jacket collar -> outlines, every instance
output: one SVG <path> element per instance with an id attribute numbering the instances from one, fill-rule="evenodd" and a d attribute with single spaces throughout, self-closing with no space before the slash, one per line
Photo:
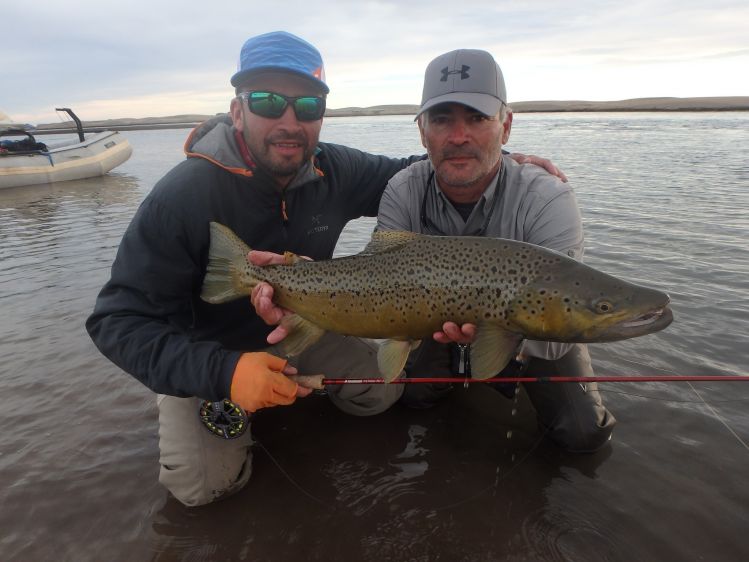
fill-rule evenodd
<path id="1" fill-rule="evenodd" d="M 187 139 L 184 146 L 185 155 L 189 158 L 202 158 L 234 174 L 246 177 L 261 175 L 261 171 L 257 168 L 248 150 L 241 134 L 234 128 L 229 114 L 220 114 L 202 123 L 192 130 Z M 318 156 L 322 149 L 318 146 L 311 160 L 303 165 L 286 189 L 292 189 L 325 175 L 319 167 Z"/>

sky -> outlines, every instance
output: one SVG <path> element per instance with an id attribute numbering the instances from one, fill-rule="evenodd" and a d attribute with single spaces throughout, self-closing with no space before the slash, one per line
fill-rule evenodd
<path id="1" fill-rule="evenodd" d="M 19 122 L 38 123 L 58 122 L 54 107 L 72 107 L 83 121 L 110 118 L 211 114 L 226 111 L 234 91 L 229 84 L 242 45 L 249 36 L 282 29 L 304 37 L 322 52 L 329 87 L 328 108 L 419 103 L 424 69 L 431 59 L 456 48 L 477 48 L 491 52 L 503 70 L 510 102 L 548 100 L 616 100 L 645 97 L 749 96 L 749 2 L 745 0 L 632 0 L 625 2 L 598 0 L 537 1 L 431 0 L 376 1 L 292 0 L 279 1 L 235 0 L 126 0 L 118 3 L 87 0 L 36 0 L 32 2 L 3 2 L 0 18 L 3 39 L 0 48 L 0 109 Z"/>

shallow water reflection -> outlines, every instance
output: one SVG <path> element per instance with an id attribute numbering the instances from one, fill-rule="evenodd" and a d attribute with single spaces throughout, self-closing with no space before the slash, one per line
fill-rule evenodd
<path id="1" fill-rule="evenodd" d="M 379 560 L 618 560 L 749 560 L 749 487 L 744 478 L 749 461 L 749 385 L 740 383 L 601 385 L 602 395 L 620 422 L 610 445 L 594 455 L 567 455 L 545 442 L 522 390 L 515 401 L 484 387 L 459 388 L 437 408 L 423 412 L 396 408 L 382 415 L 363 419 L 344 416 L 320 396 L 256 416 L 253 476 L 245 491 L 216 505 L 187 510 L 159 486 L 155 396 L 98 354 L 82 326 L 106 277 L 124 228 L 153 183 L 179 159 L 186 130 L 127 133 L 135 152 L 129 161 L 104 178 L 0 191 L 0 391 L 5 407 L 0 410 L 0 558 L 4 560 Z M 749 246 L 749 114 L 519 115 L 513 124 L 513 148 L 551 156 L 572 179 L 585 220 L 588 263 L 613 274 L 669 291 L 676 319 L 668 329 L 651 336 L 591 347 L 597 375 L 749 374 Z M 325 120 L 325 139 L 398 155 L 421 150 L 414 123 L 408 117 Z M 365 245 L 374 221 L 366 219 L 350 223 L 336 253 L 355 253 Z"/>

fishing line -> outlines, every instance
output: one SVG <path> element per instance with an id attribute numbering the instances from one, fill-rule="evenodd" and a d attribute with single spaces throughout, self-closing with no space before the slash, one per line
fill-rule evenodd
<path id="1" fill-rule="evenodd" d="M 690 382 L 687 383 L 700 400 L 698 403 L 704 404 L 718 421 L 720 421 L 739 443 L 742 446 L 749 452 L 749 447 L 747 444 L 718 413 L 702 396 Z M 631 363 L 643 366 L 648 366 L 629 359 L 624 358 L 622 359 Z M 665 372 L 673 373 L 673 371 L 664 368 L 654 367 L 659 370 Z M 715 403 L 729 402 L 727 401 L 719 401 Z"/>
<path id="2" fill-rule="evenodd" d="M 674 372 L 665 368 L 660 367 L 647 364 L 630 359 L 622 357 L 616 359 L 621 360 L 635 365 L 642 366 L 648 368 L 653 368 L 660 371 L 668 373 L 675 374 Z"/>
<path id="3" fill-rule="evenodd" d="M 253 443 L 259 446 L 287 480 L 299 491 L 307 497 L 325 507 L 334 511 L 329 503 L 315 496 L 306 490 L 292 478 L 292 477 L 280 464 L 262 443 L 253 437 Z"/>
<path id="4" fill-rule="evenodd" d="M 249 416 L 241 407 L 227 399 L 219 401 L 202 401 L 199 407 L 199 415 L 202 423 L 212 434 L 218 437 L 231 440 L 240 437 L 250 428 Z M 252 444 L 261 448 L 286 479 L 300 492 L 312 500 L 326 507 L 330 507 L 325 501 L 308 492 L 299 484 L 289 474 L 261 442 L 253 437 Z"/>
<path id="5" fill-rule="evenodd" d="M 728 424 L 717 412 L 711 405 L 707 403 L 697 391 L 691 383 L 688 383 L 694 393 L 701 399 L 704 404 L 713 414 L 729 431 L 744 448 L 749 452 L 749 446 L 741 438 Z"/>
<path id="6" fill-rule="evenodd" d="M 702 404 L 705 400 L 685 400 L 666 398 L 650 395 L 646 395 L 598 387 L 598 391 L 601 393 L 612 394 L 618 394 L 628 396 L 636 397 L 658 401 L 678 403 L 689 404 Z M 741 399 L 713 400 L 710 403 L 717 404 L 724 404 L 732 403 L 749 402 L 749 398 L 745 398 Z"/>

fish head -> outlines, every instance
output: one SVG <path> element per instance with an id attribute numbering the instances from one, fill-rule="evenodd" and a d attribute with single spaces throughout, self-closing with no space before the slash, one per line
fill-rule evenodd
<path id="1" fill-rule="evenodd" d="M 550 341 L 586 343 L 621 340 L 644 335 L 664 329 L 673 321 L 673 315 L 669 307 L 670 297 L 664 292 L 622 280 L 561 255 L 552 265 L 539 272 L 516 292 L 507 313 L 508 322 L 527 338 Z"/>

